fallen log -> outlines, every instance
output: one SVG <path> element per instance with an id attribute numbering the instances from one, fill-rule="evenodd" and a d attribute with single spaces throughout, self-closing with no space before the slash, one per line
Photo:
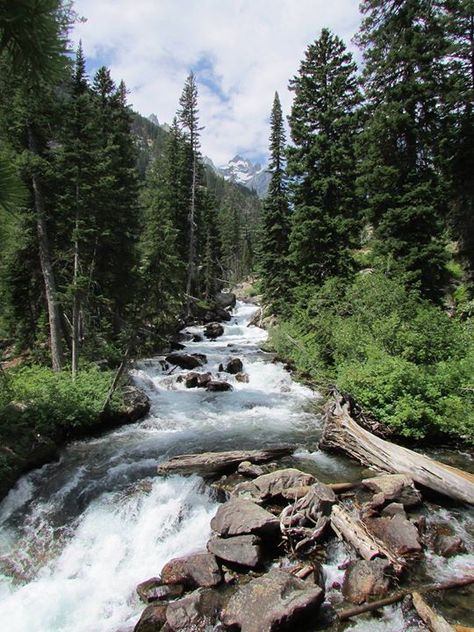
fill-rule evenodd
<path id="1" fill-rule="evenodd" d="M 413 592 L 412 595 L 414 607 L 420 617 L 427 626 L 431 632 L 454 632 L 453 627 L 440 615 L 435 612 L 426 602 L 419 592 Z"/>
<path id="2" fill-rule="evenodd" d="M 443 464 L 430 458 L 375 436 L 358 425 L 350 416 L 348 404 L 343 404 L 339 399 L 326 411 L 324 428 L 320 443 L 320 448 L 341 450 L 365 465 L 389 472 L 407 474 L 417 483 L 459 501 L 474 504 L 474 479 L 473 475 Z"/>
<path id="3" fill-rule="evenodd" d="M 158 474 L 164 474 L 173 473 L 190 474 L 195 473 L 204 475 L 208 475 L 235 470 L 241 462 L 246 461 L 253 463 L 261 463 L 292 454 L 295 447 L 287 446 L 280 446 L 278 447 L 260 450 L 240 451 L 208 452 L 199 454 L 181 455 L 174 457 L 158 466 Z"/>
<path id="4" fill-rule="evenodd" d="M 362 558 L 368 561 L 381 556 L 387 559 L 397 574 L 401 572 L 406 566 L 406 561 L 401 557 L 392 552 L 386 545 L 371 534 L 361 520 L 353 516 L 345 509 L 340 505 L 337 504 L 332 507 L 332 511 L 330 517 L 331 525 L 336 534 L 347 542 L 360 554 Z"/>
<path id="5" fill-rule="evenodd" d="M 455 624 L 452 626 L 456 632 L 474 632 L 474 628 L 462 626 L 463 625 L 457 625 Z"/>
<path id="6" fill-rule="evenodd" d="M 474 583 L 474 576 L 449 581 L 444 583 L 432 584 L 422 587 L 405 589 L 397 592 L 390 596 L 383 599 L 367 603 L 363 605 L 340 610 L 336 612 L 338 619 L 342 621 L 346 620 L 364 613 L 373 611 L 400 601 L 406 596 L 416 592 L 423 594 L 431 592 L 447 590 L 472 584 Z"/>

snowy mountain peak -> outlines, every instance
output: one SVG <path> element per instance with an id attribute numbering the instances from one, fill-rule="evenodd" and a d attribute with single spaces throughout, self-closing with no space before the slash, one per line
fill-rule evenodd
<path id="1" fill-rule="evenodd" d="M 263 169 L 259 163 L 255 164 L 238 154 L 227 163 L 227 165 L 220 166 L 217 170 L 226 180 L 234 182 L 255 191 L 259 197 L 264 197 L 267 191 L 270 178 L 270 174 Z"/>

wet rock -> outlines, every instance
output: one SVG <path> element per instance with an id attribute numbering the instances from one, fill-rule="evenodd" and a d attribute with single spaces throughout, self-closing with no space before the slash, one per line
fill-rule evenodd
<path id="1" fill-rule="evenodd" d="M 243 368 L 243 366 L 242 361 L 238 358 L 234 358 L 228 362 L 224 370 L 228 373 L 235 375 L 242 372 Z"/>
<path id="2" fill-rule="evenodd" d="M 207 358 L 202 354 L 189 354 L 173 353 L 166 356 L 166 361 L 171 364 L 175 365 L 183 369 L 188 369 L 190 370 L 202 366 L 207 362 Z"/>
<path id="3" fill-rule="evenodd" d="M 173 351 L 180 351 L 185 349 L 185 345 L 177 341 L 171 341 L 170 346 L 170 350 Z"/>
<path id="4" fill-rule="evenodd" d="M 261 546 L 261 539 L 254 535 L 240 535 L 235 537 L 225 538 L 215 537 L 210 539 L 207 545 L 208 551 L 212 553 L 218 558 L 227 562 L 231 562 L 251 568 L 257 567 L 261 562 L 263 557 Z"/>
<path id="5" fill-rule="evenodd" d="M 439 555 L 447 558 L 462 553 L 466 551 L 464 544 L 460 537 L 453 535 L 438 535 L 435 540 L 434 545 L 435 552 Z"/>
<path id="6" fill-rule="evenodd" d="M 236 382 L 237 381 L 241 383 L 247 383 L 249 382 L 249 378 L 248 374 L 243 372 L 240 372 L 235 375 Z"/>
<path id="7" fill-rule="evenodd" d="M 296 621 L 300 615 L 311 616 L 318 610 L 325 592 L 318 586 L 311 586 L 302 580 L 283 570 L 274 569 L 265 575 L 255 579 L 239 589 L 230 599 L 221 614 L 221 619 L 225 625 L 238 628 L 243 632 L 273 632 L 283 628 L 297 630 Z"/>
<path id="8" fill-rule="evenodd" d="M 418 531 L 414 524 L 400 514 L 397 514 L 392 517 L 375 518 L 366 520 L 365 522 L 370 531 L 378 538 L 388 545 L 388 547 L 399 555 L 404 556 L 416 554 L 422 552 L 422 547 L 420 543 Z"/>
<path id="9" fill-rule="evenodd" d="M 406 518 L 406 513 L 404 507 L 404 505 L 400 503 L 391 503 L 385 507 L 381 512 L 383 516 L 393 516 L 397 514 L 399 514 Z"/>
<path id="10" fill-rule="evenodd" d="M 201 342 L 205 339 L 199 334 L 194 334 L 192 337 L 192 342 L 199 343 L 197 342 Z"/>
<path id="11" fill-rule="evenodd" d="M 229 292 L 219 292 L 214 299 L 218 307 L 223 308 L 234 308 L 236 304 L 236 294 Z"/>
<path id="12" fill-rule="evenodd" d="M 226 309 L 218 307 L 215 307 L 206 311 L 202 319 L 203 323 L 219 322 L 223 321 L 226 322 L 230 321 L 232 317 L 230 313 Z"/>
<path id="13" fill-rule="evenodd" d="M 389 571 L 390 566 L 386 561 L 379 559 L 368 561 L 362 560 L 351 563 L 346 571 L 342 588 L 342 592 L 345 598 L 352 603 L 357 604 L 361 604 L 373 596 L 381 597 L 387 593 L 390 585 L 390 580 L 386 573 Z"/>
<path id="14" fill-rule="evenodd" d="M 406 507 L 410 507 L 415 506 L 421 503 L 422 499 L 420 492 L 414 486 L 413 480 L 405 474 L 393 474 L 374 477 L 362 481 L 363 485 L 377 494 L 383 494 L 385 499 L 403 504 Z"/>
<path id="15" fill-rule="evenodd" d="M 224 329 L 222 325 L 216 322 L 212 322 L 207 325 L 204 332 L 207 338 L 211 339 L 215 339 L 218 337 L 222 336 L 224 332 Z"/>
<path id="16" fill-rule="evenodd" d="M 222 605 L 222 599 L 217 591 L 202 588 L 193 592 L 181 599 L 170 604 L 166 612 L 166 622 L 168 629 L 174 632 L 205 632 L 210 629 L 216 624 Z"/>
<path id="17" fill-rule="evenodd" d="M 163 585 L 162 579 L 156 577 L 145 581 L 139 584 L 136 589 L 141 600 L 146 603 L 150 603 L 156 601 L 166 601 L 177 598 L 183 595 L 184 591 L 183 585 L 178 582 L 174 582 L 173 585 Z"/>
<path id="18" fill-rule="evenodd" d="M 260 466 L 253 464 L 249 461 L 244 461 L 239 464 L 237 471 L 240 474 L 244 475 L 242 476 L 257 477 L 262 475 L 265 473 L 264 469 Z"/>
<path id="19" fill-rule="evenodd" d="M 236 486 L 233 493 L 234 496 L 240 496 L 248 498 L 252 500 L 262 501 L 280 496 L 285 490 L 296 487 L 312 485 L 315 481 L 314 477 L 295 468 L 287 468 L 259 476 L 251 482 L 245 482 Z"/>
<path id="20" fill-rule="evenodd" d="M 232 391 L 233 389 L 232 385 L 230 383 L 222 381 L 215 380 L 211 380 L 207 382 L 206 388 L 207 390 L 213 392 L 219 392 Z"/>
<path id="21" fill-rule="evenodd" d="M 186 388 L 195 388 L 199 385 L 198 384 L 199 373 L 195 372 L 191 372 L 184 376 L 184 381 Z"/>
<path id="22" fill-rule="evenodd" d="M 133 631 L 136 632 L 156 632 L 161 630 L 166 621 L 166 613 L 168 604 L 150 604 L 143 612 Z"/>
<path id="23" fill-rule="evenodd" d="M 211 521 L 211 528 L 216 532 L 223 536 L 230 536 L 256 533 L 261 534 L 278 532 L 280 524 L 279 519 L 272 514 L 253 502 L 248 500 L 238 498 L 234 498 L 220 506 L 216 514 Z"/>
<path id="24" fill-rule="evenodd" d="M 208 372 L 209 373 L 203 373 L 198 375 L 197 382 L 197 387 L 200 388 L 205 388 L 212 379 L 212 374 Z"/>
<path id="25" fill-rule="evenodd" d="M 162 584 L 181 584 L 188 588 L 205 587 L 210 587 L 218 585 L 222 579 L 222 574 L 216 560 L 215 556 L 207 552 L 199 552 L 179 558 L 175 558 L 171 560 L 163 567 L 160 580 Z"/>

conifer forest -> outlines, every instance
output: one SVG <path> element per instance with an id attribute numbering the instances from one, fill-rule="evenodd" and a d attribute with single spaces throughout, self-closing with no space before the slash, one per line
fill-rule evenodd
<path id="1" fill-rule="evenodd" d="M 112 42 L 92 51 L 75 35 L 88 2 L 67 0 L 0 0 L 0 629 L 10 632 L 221 632 L 474 631 L 474 53 L 474 0 L 337 0 L 334 4 L 264 0 L 202 3 L 212 34 L 194 29 L 201 51 L 210 51 L 223 15 L 237 8 L 230 23 L 266 37 L 266 20 L 251 25 L 258 9 L 287 25 L 289 42 L 306 11 L 337 25 L 337 12 L 350 5 L 359 22 L 350 41 L 319 21 L 285 81 L 288 93 L 264 78 L 251 96 L 265 106 L 265 152 L 228 140 L 229 165 L 217 168 L 208 150 L 238 126 L 230 120 L 239 89 L 224 90 L 226 76 L 211 53 L 175 71 L 170 50 L 169 74 L 182 82 L 169 121 L 135 106 L 138 85 L 126 85 L 107 56 Z M 157 12 L 177 6 L 169 0 L 137 0 L 133 22 L 145 11 Z M 193 0 L 182 0 L 183 24 L 197 8 Z M 219 130 L 212 97 L 227 108 Z M 234 60 L 255 43 L 236 42 Z M 109 0 L 101 8 L 111 21 L 117 16 Z M 179 41 L 181 22 L 166 25 Z M 126 41 L 131 58 L 140 42 Z"/>

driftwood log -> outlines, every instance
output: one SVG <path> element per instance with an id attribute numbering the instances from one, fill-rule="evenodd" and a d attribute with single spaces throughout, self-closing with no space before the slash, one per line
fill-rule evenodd
<path id="1" fill-rule="evenodd" d="M 470 577 L 464 577 L 456 579 L 443 583 L 432 584 L 422 587 L 401 590 L 383 599 L 364 604 L 364 605 L 338 610 L 337 615 L 339 620 L 343 621 L 365 613 L 373 611 L 402 600 L 406 596 L 416 592 L 420 594 L 451 589 L 469 585 L 474 583 L 474 576 Z"/>
<path id="2" fill-rule="evenodd" d="M 412 594 L 413 601 L 413 605 L 419 616 L 427 626 L 431 632 L 454 632 L 453 627 L 440 615 L 433 610 L 426 602 L 420 593 L 414 591 Z"/>
<path id="3" fill-rule="evenodd" d="M 348 404 L 343 404 L 340 400 L 333 403 L 326 412 L 324 428 L 320 443 L 320 448 L 341 450 L 367 466 L 376 468 L 383 471 L 407 474 L 417 483 L 459 501 L 474 504 L 474 475 L 444 464 L 375 436 L 358 425 L 349 414 Z"/>
<path id="4" fill-rule="evenodd" d="M 347 542 L 360 554 L 362 558 L 368 561 L 381 556 L 386 558 L 396 573 L 400 573 L 406 565 L 406 561 L 401 557 L 392 552 L 385 544 L 374 537 L 368 530 L 362 521 L 352 515 L 340 504 L 336 504 L 332 508 L 330 519 L 332 528 L 338 536 Z"/>
<path id="5" fill-rule="evenodd" d="M 178 473 L 183 474 L 190 474 L 195 473 L 204 475 L 208 475 L 235 470 L 241 462 L 246 461 L 253 463 L 261 463 L 292 454 L 295 447 L 287 446 L 280 446 L 278 447 L 260 450 L 240 451 L 208 452 L 199 454 L 181 455 L 174 457 L 158 466 L 158 474 Z"/>

